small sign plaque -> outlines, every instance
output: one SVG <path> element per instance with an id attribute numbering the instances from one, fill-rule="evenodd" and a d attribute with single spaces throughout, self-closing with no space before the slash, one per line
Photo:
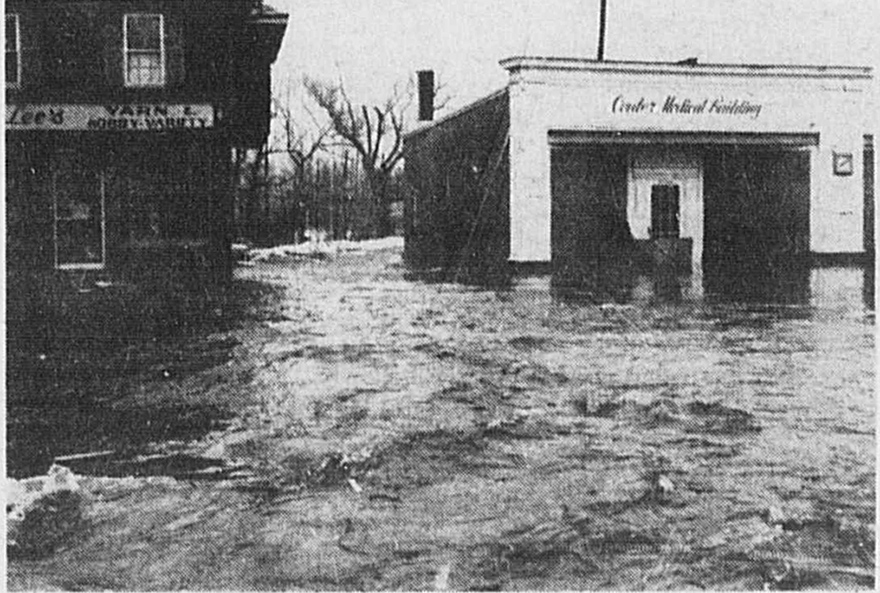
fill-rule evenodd
<path id="1" fill-rule="evenodd" d="M 853 153 L 843 153 L 833 152 L 833 171 L 835 175 L 842 176 L 853 175 Z"/>

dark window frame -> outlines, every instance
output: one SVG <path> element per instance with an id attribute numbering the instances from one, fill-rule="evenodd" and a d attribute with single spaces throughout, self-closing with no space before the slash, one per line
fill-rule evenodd
<path id="1" fill-rule="evenodd" d="M 124 86 L 136 88 L 159 88 L 167 85 L 167 60 L 165 21 L 164 15 L 160 13 L 126 13 L 123 17 L 123 74 Z M 129 48 L 129 20 L 137 18 L 158 18 L 159 24 L 158 30 L 159 36 L 158 49 Z M 159 82 L 145 82 L 132 80 L 131 74 L 130 57 L 134 55 L 153 55 L 158 51 L 159 61 Z"/>
<path id="2" fill-rule="evenodd" d="M 18 88 L 21 86 L 22 68 L 21 57 L 22 59 L 21 48 L 21 34 L 20 19 L 18 13 L 8 13 L 6 16 L 6 22 L 7 30 L 10 20 L 14 21 L 15 39 L 15 49 L 8 48 L 9 39 L 7 34 L 6 41 L 6 67 L 5 83 L 8 88 Z M 14 80 L 10 80 L 9 76 L 10 74 L 8 66 L 9 62 L 10 54 L 14 54 L 16 66 Z"/>

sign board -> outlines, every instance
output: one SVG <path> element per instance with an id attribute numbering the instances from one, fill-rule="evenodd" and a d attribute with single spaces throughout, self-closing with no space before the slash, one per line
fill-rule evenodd
<path id="1" fill-rule="evenodd" d="M 111 131 L 154 131 L 206 129 L 214 127 L 214 108 L 208 104 L 127 103 L 110 103 L 101 105 L 89 104 L 7 104 L 5 123 L 7 130 Z"/>

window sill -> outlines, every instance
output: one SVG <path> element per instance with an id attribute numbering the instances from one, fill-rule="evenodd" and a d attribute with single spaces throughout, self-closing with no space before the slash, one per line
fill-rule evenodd
<path id="1" fill-rule="evenodd" d="M 56 269 L 63 271 L 90 270 L 99 270 L 104 269 L 105 265 L 102 261 L 102 263 L 86 263 L 56 264 Z"/>
<path id="2" fill-rule="evenodd" d="M 166 83 L 148 84 L 141 84 L 125 83 L 124 86 L 125 88 L 134 89 L 161 89 L 167 87 Z"/>

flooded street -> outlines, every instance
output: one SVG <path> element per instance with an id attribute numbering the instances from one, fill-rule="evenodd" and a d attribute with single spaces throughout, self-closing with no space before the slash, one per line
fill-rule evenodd
<path id="1" fill-rule="evenodd" d="M 252 309 L 234 324 L 118 351 L 103 374 L 49 359 L 36 379 L 10 365 L 8 466 L 14 478 L 45 472 L 53 459 L 75 471 L 87 499 L 84 526 L 53 553 L 13 557 L 7 570 L 10 589 L 477 589 L 727 589 L 874 588 L 875 502 L 875 317 L 862 295 L 866 272 L 846 267 L 807 271 L 798 293 L 749 299 L 710 295 L 700 302 L 664 301 L 635 285 L 633 298 L 605 304 L 589 294 L 557 294 L 547 278 L 525 278 L 497 290 L 409 278 L 398 249 L 313 259 L 272 259 L 237 269 L 237 283 L 263 287 Z"/>

